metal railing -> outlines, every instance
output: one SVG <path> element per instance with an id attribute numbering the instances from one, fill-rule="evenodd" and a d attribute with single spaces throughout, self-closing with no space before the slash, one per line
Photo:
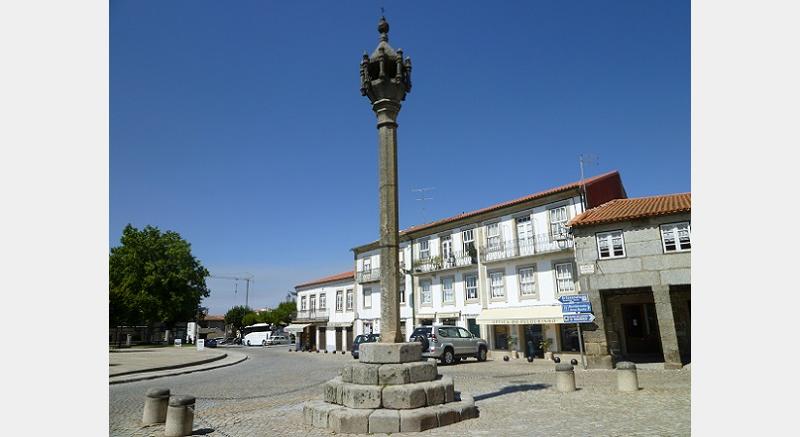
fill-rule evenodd
<path id="1" fill-rule="evenodd" d="M 380 280 L 380 267 L 375 267 L 368 270 L 356 271 L 356 281 L 360 283 L 376 281 Z"/>
<path id="2" fill-rule="evenodd" d="M 562 251 L 573 248 L 573 240 L 566 233 L 560 234 L 541 234 L 528 238 L 520 240 L 516 239 L 512 240 L 499 241 L 493 244 L 488 244 L 481 247 L 481 261 L 484 263 L 519 257 Z"/>
<path id="3" fill-rule="evenodd" d="M 424 273 L 450 269 L 470 266 L 477 263 L 477 257 L 475 252 L 468 252 L 461 251 L 457 252 L 452 252 L 447 256 L 437 256 L 416 260 L 414 260 L 414 267 L 413 269 L 415 273 Z"/>
<path id="4" fill-rule="evenodd" d="M 327 309 L 313 309 L 309 310 L 299 311 L 297 313 L 296 320 L 301 321 L 319 321 L 321 320 L 326 321 L 329 317 Z"/>

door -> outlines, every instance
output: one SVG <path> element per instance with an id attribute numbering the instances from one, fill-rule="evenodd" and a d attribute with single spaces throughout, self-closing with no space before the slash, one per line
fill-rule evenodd
<path id="1" fill-rule="evenodd" d="M 346 328 L 346 335 L 345 333 L 346 339 L 346 350 L 352 350 L 353 338 L 353 327 L 352 326 Z"/>
<path id="2" fill-rule="evenodd" d="M 622 304 L 621 306 L 625 335 L 626 353 L 631 354 L 661 354 L 660 338 L 654 303 L 648 303 L 646 304 Z"/>
<path id="3" fill-rule="evenodd" d="M 342 351 L 342 328 L 336 328 L 335 331 L 335 336 L 336 338 L 335 343 L 336 351 Z"/>
<path id="4" fill-rule="evenodd" d="M 519 250 L 519 255 L 529 255 L 534 253 L 533 240 L 533 234 L 530 216 L 516 218 L 517 243 Z"/>
<path id="5" fill-rule="evenodd" d="M 539 344 L 543 337 L 542 329 L 541 325 L 526 325 L 525 330 L 524 343 L 519 346 L 524 351 L 525 357 L 530 356 L 530 351 L 533 351 L 533 356 L 543 358 L 543 352 L 540 347 Z"/>

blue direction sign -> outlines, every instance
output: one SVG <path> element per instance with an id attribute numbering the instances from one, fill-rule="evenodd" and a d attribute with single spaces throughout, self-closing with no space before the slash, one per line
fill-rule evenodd
<path id="1" fill-rule="evenodd" d="M 589 302 L 588 296 L 584 294 L 578 294 L 576 295 L 565 295 L 558 298 L 562 304 L 571 303 L 585 303 Z"/>
<path id="2" fill-rule="evenodd" d="M 587 302 L 585 303 L 568 303 L 562 304 L 562 313 L 587 313 L 592 311 L 591 302 Z"/>
<path id="3" fill-rule="evenodd" d="M 595 316 L 590 313 L 584 313 L 580 314 L 563 314 L 564 323 L 590 323 L 595 320 Z"/>

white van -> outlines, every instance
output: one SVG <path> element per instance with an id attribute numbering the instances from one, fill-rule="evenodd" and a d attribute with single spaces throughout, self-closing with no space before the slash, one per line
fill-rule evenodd
<path id="1" fill-rule="evenodd" d="M 266 323 L 259 323 L 252 325 L 243 328 L 244 335 L 242 344 L 248 346 L 266 346 L 271 334 L 270 326 Z"/>

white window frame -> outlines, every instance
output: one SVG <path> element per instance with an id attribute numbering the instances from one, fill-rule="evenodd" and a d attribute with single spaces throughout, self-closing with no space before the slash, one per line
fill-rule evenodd
<path id="1" fill-rule="evenodd" d="M 679 222 L 666 224 L 662 224 L 660 228 L 662 243 L 662 248 L 664 253 L 672 253 L 687 252 L 691 251 L 691 224 L 687 221 Z M 679 229 L 684 226 L 685 226 L 689 238 L 688 242 L 689 248 L 682 248 L 679 235 Z M 667 234 L 671 232 L 673 235 L 673 239 L 675 248 L 671 250 L 667 250 Z"/>
<path id="2" fill-rule="evenodd" d="M 465 297 L 465 301 L 478 301 L 478 274 L 469 274 L 464 276 Z M 474 281 L 474 286 L 470 287 L 469 283 L 470 278 Z M 474 297 L 470 297 L 470 289 L 474 290 Z"/>
<path id="3" fill-rule="evenodd" d="M 606 259 L 623 258 L 626 256 L 624 239 L 624 234 L 622 230 L 612 230 L 614 231 L 600 232 L 596 234 L 596 238 L 598 254 L 598 259 Z M 618 233 L 620 237 L 622 255 L 615 255 L 613 245 L 614 235 Z M 602 255 L 601 246 L 601 241 L 605 241 L 609 249 L 607 257 Z"/>
<path id="4" fill-rule="evenodd" d="M 327 293 L 320 293 L 319 298 L 319 309 L 322 310 L 326 310 L 327 303 L 326 300 L 327 300 L 326 297 Z"/>
<path id="5" fill-rule="evenodd" d="M 419 245 L 419 256 L 421 260 L 428 259 L 430 259 L 430 246 L 429 241 L 430 240 L 426 239 L 424 240 L 420 240 Z M 424 250 L 423 247 L 423 242 L 424 244 Z"/>
<path id="6" fill-rule="evenodd" d="M 569 220 L 569 214 L 567 205 L 563 205 L 558 207 L 548 209 L 549 228 L 550 234 L 552 239 L 561 239 L 566 238 L 567 233 L 566 224 Z M 554 212 L 563 210 L 563 218 L 554 220 Z"/>
<path id="7" fill-rule="evenodd" d="M 520 298 L 535 298 L 537 295 L 537 285 L 536 276 L 537 274 L 535 265 L 527 265 L 518 267 L 517 272 L 519 291 Z M 531 270 L 530 279 L 530 283 L 523 283 L 523 271 Z M 530 285 L 530 291 L 526 293 L 524 290 L 525 285 Z"/>
<path id="8" fill-rule="evenodd" d="M 316 294 L 312 294 L 309 298 L 309 310 L 314 311 L 316 308 L 317 299 Z"/>
<path id="9" fill-rule="evenodd" d="M 362 264 L 362 272 L 367 273 L 371 272 L 371 258 L 364 258 Z"/>
<path id="10" fill-rule="evenodd" d="M 401 304 L 405 304 L 406 302 L 405 289 L 405 278 L 401 278 L 400 280 L 399 287 L 399 303 Z"/>
<path id="11" fill-rule="evenodd" d="M 487 246 L 488 250 L 496 250 L 500 248 L 502 239 L 501 237 L 500 222 L 496 222 L 494 223 L 490 223 L 486 225 L 486 236 Z M 496 230 L 496 234 L 492 234 L 492 229 Z"/>
<path id="12" fill-rule="evenodd" d="M 462 247 L 465 255 L 469 255 L 470 247 L 475 247 L 474 240 L 475 242 L 474 235 L 474 228 L 469 229 L 461 231 L 462 237 Z"/>
<path id="13" fill-rule="evenodd" d="M 455 304 L 455 293 L 454 288 L 455 278 L 451 276 L 442 277 L 440 282 L 442 290 L 442 304 Z M 449 281 L 450 287 L 448 292 L 445 288 L 445 280 Z M 450 299 L 447 298 L 449 292 Z"/>
<path id="14" fill-rule="evenodd" d="M 353 309 L 354 294 L 353 289 L 347 289 L 346 292 L 346 311 L 352 311 Z"/>
<path id="15" fill-rule="evenodd" d="M 491 300 L 506 300 L 505 283 L 505 273 L 502 271 L 497 271 L 488 273 L 490 297 Z M 493 282 L 498 275 L 500 279 L 499 287 Z M 497 289 L 501 293 L 495 293 Z"/>
<path id="16" fill-rule="evenodd" d="M 445 260 L 453 256 L 452 242 L 452 238 L 449 234 L 445 236 L 440 236 L 440 253 L 443 260 Z"/>
<path id="17" fill-rule="evenodd" d="M 421 280 L 420 283 L 420 304 L 427 306 L 432 306 L 432 281 L 428 280 Z M 426 284 L 427 286 L 427 292 L 426 289 Z"/>
<path id="18" fill-rule="evenodd" d="M 304 294 L 302 297 L 301 295 L 301 311 L 306 311 L 307 309 L 307 298 Z"/>
<path id="19" fill-rule="evenodd" d="M 575 270 L 572 262 L 562 262 L 560 263 L 555 263 L 553 269 L 556 281 L 556 289 L 557 293 L 561 294 L 566 293 L 572 293 L 576 291 L 575 280 Z M 559 266 L 566 266 L 569 276 L 567 277 L 564 275 L 559 273 Z M 562 282 L 565 284 L 569 284 L 569 288 L 562 288 Z"/>
<path id="20" fill-rule="evenodd" d="M 343 290 L 337 290 L 336 293 L 336 311 L 338 312 L 342 312 L 343 310 L 344 298 L 344 294 Z"/>
<path id="21" fill-rule="evenodd" d="M 367 287 L 362 289 L 363 301 L 363 308 L 368 309 L 368 308 L 372 308 L 372 291 L 371 287 Z"/>

